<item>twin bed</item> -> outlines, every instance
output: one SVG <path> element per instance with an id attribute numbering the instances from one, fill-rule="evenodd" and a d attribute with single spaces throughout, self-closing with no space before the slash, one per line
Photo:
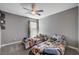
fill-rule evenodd
<path id="1" fill-rule="evenodd" d="M 26 50 L 28 48 L 30 48 L 30 52 L 34 55 L 64 55 L 66 45 L 66 41 L 63 35 L 57 34 L 55 34 L 51 37 L 46 35 L 41 34 L 37 35 L 37 36 L 32 38 L 28 38 L 27 43 L 26 41 L 25 46 Z"/>

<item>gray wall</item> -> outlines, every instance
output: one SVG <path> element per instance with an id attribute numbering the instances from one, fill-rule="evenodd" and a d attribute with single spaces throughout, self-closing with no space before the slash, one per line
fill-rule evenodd
<path id="1" fill-rule="evenodd" d="M 1 25 L 0 27 L 0 49 L 1 47 Z"/>
<path id="2" fill-rule="evenodd" d="M 79 47 L 79 3 L 78 5 L 78 49 Z"/>
<path id="3" fill-rule="evenodd" d="M 0 56 L 1 54 L 1 25 L 0 27 Z"/>
<path id="4" fill-rule="evenodd" d="M 1 30 L 1 45 L 6 44 L 12 43 L 15 42 L 22 40 L 22 39 L 25 35 L 26 34 L 28 33 L 28 18 L 27 18 L 20 16 L 15 15 L 7 13 L 5 13 L 6 17 L 5 19 L 6 21 L 6 26 L 5 24 L 6 29 L 5 30 Z"/>
<path id="5" fill-rule="evenodd" d="M 61 12 L 47 17 L 39 20 L 39 32 L 45 34 L 49 35 L 53 35 L 53 33 L 56 33 L 63 34 L 68 42 L 69 45 L 76 47 L 78 47 L 78 8 L 76 8 L 78 7 L 74 8 Z"/>

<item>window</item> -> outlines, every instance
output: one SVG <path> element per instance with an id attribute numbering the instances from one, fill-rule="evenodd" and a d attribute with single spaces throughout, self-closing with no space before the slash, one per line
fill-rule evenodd
<path id="1" fill-rule="evenodd" d="M 36 21 L 30 21 L 30 37 L 33 37 L 37 35 L 38 33 L 38 22 Z"/>

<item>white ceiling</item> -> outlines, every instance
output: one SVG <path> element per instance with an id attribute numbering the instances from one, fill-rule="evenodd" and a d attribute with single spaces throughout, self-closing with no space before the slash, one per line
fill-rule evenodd
<path id="1" fill-rule="evenodd" d="M 40 19 L 47 16 L 58 13 L 59 12 L 72 8 L 77 6 L 77 4 L 75 3 L 40 3 L 36 4 L 36 8 L 39 9 L 45 10 L 43 11 L 45 12 L 41 13 L 41 16 L 36 15 L 34 16 L 30 14 L 24 14 L 28 11 L 26 10 L 25 9 L 24 11 L 23 6 L 29 9 L 31 9 L 31 3 L 23 3 L 25 4 L 21 3 L 23 4 L 19 3 L 0 3 L 0 10 L 2 10 L 6 12 L 8 12 L 14 14 L 23 16 L 37 19 Z"/>

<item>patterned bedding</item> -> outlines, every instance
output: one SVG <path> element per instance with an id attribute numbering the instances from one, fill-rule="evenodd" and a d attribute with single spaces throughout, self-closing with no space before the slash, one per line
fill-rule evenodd
<path id="1" fill-rule="evenodd" d="M 44 49 L 49 48 L 55 48 L 59 50 L 57 52 L 59 53 L 56 55 L 63 55 L 65 50 L 66 42 L 64 40 L 62 43 L 58 42 L 50 42 L 47 41 L 43 42 L 32 47 L 31 49 L 34 54 L 39 54 L 43 53 Z M 37 50 L 39 51 L 36 51 Z"/>
<path id="2" fill-rule="evenodd" d="M 51 37 L 42 35 L 43 34 L 41 34 L 37 36 L 32 38 L 28 38 L 28 40 L 26 44 L 25 45 L 27 50 L 27 47 L 30 47 L 31 48 L 31 52 L 36 55 L 39 54 L 43 54 L 44 51 L 48 53 L 48 51 L 47 50 L 51 51 L 49 50 L 54 51 L 52 50 L 56 51 L 57 53 L 57 55 L 63 55 L 65 50 L 66 42 L 64 39 L 64 36 L 59 34 L 55 34 Z M 49 48 L 50 48 L 51 49 L 49 49 Z M 56 49 L 57 50 L 55 50 L 55 49 Z M 52 51 L 52 53 L 53 53 L 53 52 Z M 49 54 L 50 54 L 50 53 L 49 52 Z"/>
<path id="3" fill-rule="evenodd" d="M 25 48 L 27 49 L 28 48 L 34 47 L 33 46 L 43 42 L 47 40 L 47 37 L 40 34 L 40 35 L 35 37 L 29 38 L 27 40 L 25 44 Z"/>

